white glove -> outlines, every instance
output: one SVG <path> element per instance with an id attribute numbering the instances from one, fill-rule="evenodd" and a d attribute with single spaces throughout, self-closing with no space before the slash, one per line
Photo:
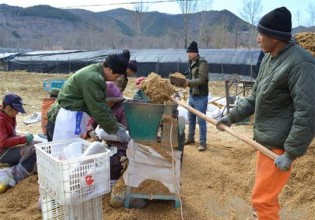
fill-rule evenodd
<path id="1" fill-rule="evenodd" d="M 93 141 L 99 141 L 100 140 L 97 134 L 94 130 L 90 131 L 89 130 L 88 134 Z"/>
<path id="2" fill-rule="evenodd" d="M 116 131 L 116 136 L 118 137 L 121 142 L 129 142 L 131 138 L 130 137 L 127 133 L 126 129 L 123 128 L 119 126 L 119 128 L 117 132 Z"/>

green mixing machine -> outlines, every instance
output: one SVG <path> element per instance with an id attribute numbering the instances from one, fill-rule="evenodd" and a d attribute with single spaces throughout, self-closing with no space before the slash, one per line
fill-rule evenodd
<path id="1" fill-rule="evenodd" d="M 180 169 L 182 161 L 185 137 L 185 118 L 178 115 L 177 104 L 173 102 L 169 101 L 164 104 L 159 104 L 141 100 L 133 100 L 127 100 L 124 102 L 129 134 L 132 139 L 132 143 L 144 145 L 148 148 L 129 149 L 133 147 L 128 146 L 129 150 L 129 156 L 127 149 L 127 154 L 129 161 L 128 168 L 124 174 L 124 179 L 127 187 L 124 207 L 129 208 L 131 198 L 138 198 L 166 200 L 175 200 L 175 207 L 179 207 L 180 203 L 179 197 L 180 179 Z M 157 180 L 169 189 L 170 194 L 166 195 L 147 193 L 133 193 L 132 189 L 139 185 L 142 181 L 148 179 Z M 144 151 L 152 151 L 153 148 L 158 153 L 163 150 L 178 157 L 168 161 L 160 155 L 157 157 L 153 156 L 151 157 Z M 174 184 L 174 174 L 176 180 Z"/>

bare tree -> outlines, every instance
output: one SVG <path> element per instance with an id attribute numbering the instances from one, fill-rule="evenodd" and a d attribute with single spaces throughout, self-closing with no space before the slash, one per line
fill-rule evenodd
<path id="1" fill-rule="evenodd" d="M 184 48 L 188 47 L 187 46 L 188 36 L 189 24 L 191 13 L 195 13 L 197 11 L 198 7 L 198 0 L 177 0 L 177 2 L 182 12 L 184 19 Z"/>
<path id="2" fill-rule="evenodd" d="M 297 26 L 300 26 L 301 24 L 301 14 L 300 10 L 297 10 L 295 13 L 295 19 L 297 23 Z"/>
<path id="3" fill-rule="evenodd" d="M 240 13 L 244 20 L 248 22 L 249 24 L 249 41 L 248 48 L 252 48 L 252 38 L 253 30 L 258 21 L 258 17 L 259 15 L 262 11 L 261 0 L 243 0 L 243 3 L 242 10 Z"/>
<path id="4" fill-rule="evenodd" d="M 229 18 L 225 18 L 222 22 L 221 24 L 215 26 L 214 29 L 214 47 L 219 49 L 227 46 L 228 31 L 228 27 L 231 21 Z"/>
<path id="5" fill-rule="evenodd" d="M 205 31 L 206 25 L 206 15 L 208 10 L 209 12 L 212 8 L 212 6 L 213 0 L 201 0 L 203 1 L 199 2 L 200 19 L 200 23 L 199 36 L 198 41 L 201 42 Z"/>
<path id="6" fill-rule="evenodd" d="M 309 20 L 310 24 L 309 22 L 309 26 L 314 26 L 315 24 L 315 6 L 314 4 L 310 2 L 308 6 Z"/>
<path id="7" fill-rule="evenodd" d="M 294 21 L 295 20 L 296 20 L 297 26 L 297 32 L 300 32 L 301 19 L 301 15 L 300 10 L 299 10 L 295 11 Z"/>
<path id="8" fill-rule="evenodd" d="M 208 49 L 210 48 L 210 44 L 212 40 L 213 36 L 213 32 L 211 27 L 208 26 L 207 28 L 206 26 L 201 37 L 201 42 L 204 42 L 206 46 L 207 50 Z"/>
<path id="9" fill-rule="evenodd" d="M 140 1 L 140 2 L 135 5 L 134 10 L 134 15 L 136 27 L 137 41 L 137 45 L 139 49 L 141 46 L 142 31 L 142 25 L 141 25 L 144 18 L 144 11 L 145 13 L 148 9 L 148 8 L 143 1 L 143 0 Z"/>

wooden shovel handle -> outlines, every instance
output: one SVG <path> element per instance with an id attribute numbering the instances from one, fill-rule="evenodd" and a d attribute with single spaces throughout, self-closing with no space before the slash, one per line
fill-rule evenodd
<path id="1" fill-rule="evenodd" d="M 229 127 L 223 124 L 220 124 L 219 127 L 223 130 L 227 132 L 233 136 L 239 139 L 249 145 L 253 147 L 257 150 L 261 152 L 270 158 L 274 160 L 279 156 L 275 153 L 271 151 L 262 145 L 258 143 L 253 140 L 236 133 Z M 215 125 L 216 125 L 217 121 L 216 120 L 206 116 L 206 115 L 201 112 L 182 102 L 172 97 L 170 97 L 170 99 L 179 105 L 183 107 L 192 113 L 212 124 Z"/>

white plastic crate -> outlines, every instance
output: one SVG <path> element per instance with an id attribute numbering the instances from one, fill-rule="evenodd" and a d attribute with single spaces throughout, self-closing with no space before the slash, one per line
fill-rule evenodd
<path id="1" fill-rule="evenodd" d="M 63 149 L 73 143 L 82 143 L 82 154 L 91 143 L 79 138 L 74 138 L 72 139 L 36 144 L 35 146 L 36 150 L 37 160 L 38 177 L 40 186 L 62 205 L 70 205 L 77 204 L 82 202 L 105 194 L 110 191 L 110 151 L 106 149 L 106 152 L 87 156 L 82 156 L 78 158 L 69 160 L 64 160 L 64 151 Z"/>
<path id="2" fill-rule="evenodd" d="M 42 213 L 42 219 L 45 220 L 102 220 L 102 214 L 103 210 L 102 203 L 102 196 L 97 197 L 83 202 L 75 205 L 62 205 L 53 198 L 44 190 L 40 190 L 41 205 Z"/>

